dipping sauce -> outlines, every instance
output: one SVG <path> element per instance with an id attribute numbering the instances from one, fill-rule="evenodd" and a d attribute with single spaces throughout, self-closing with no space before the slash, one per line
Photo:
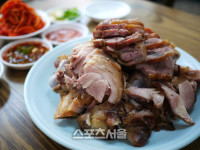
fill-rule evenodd
<path id="1" fill-rule="evenodd" d="M 68 41 L 72 39 L 77 38 L 83 35 L 82 34 L 82 33 L 76 30 L 72 29 L 62 28 L 64 29 L 58 29 L 60 30 L 53 31 L 47 34 L 46 37 L 49 41 L 64 42 Z"/>
<path id="2" fill-rule="evenodd" d="M 43 44 L 44 43 L 38 42 L 26 42 L 14 46 L 4 52 L 2 57 L 5 61 L 10 63 L 13 64 L 22 64 L 31 63 L 36 61 L 50 49 Z"/>

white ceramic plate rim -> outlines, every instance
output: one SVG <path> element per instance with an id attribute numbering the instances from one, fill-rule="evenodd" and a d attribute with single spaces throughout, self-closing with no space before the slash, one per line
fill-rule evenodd
<path id="1" fill-rule="evenodd" d="M 37 66 L 44 61 L 45 61 L 46 58 L 52 55 L 56 50 L 53 51 L 42 58 L 37 62 L 37 64 L 32 67 L 27 76 L 25 83 L 24 92 L 25 102 L 28 112 L 31 117 L 33 121 L 39 129 L 49 137 L 58 143 L 66 147 L 66 148 L 77 149 L 97 149 L 101 150 L 103 148 L 97 147 L 92 147 L 89 145 L 84 145 L 84 147 L 80 147 L 82 146 L 77 142 L 75 142 L 72 140 L 67 142 L 67 141 L 63 139 L 56 135 L 56 132 L 54 132 L 47 128 L 45 123 L 40 120 L 38 115 L 32 107 L 30 99 L 31 99 L 29 94 L 26 92 L 28 92 L 29 82 L 31 81 L 31 77 L 34 72 L 37 71 Z M 159 145 L 154 148 L 154 150 L 156 149 L 160 149 L 160 148 L 169 150 L 172 149 L 178 149 L 187 145 L 193 141 L 200 136 L 200 130 L 198 130 L 194 133 L 193 131 L 190 135 L 191 136 L 183 137 L 183 136 L 175 138 L 181 141 L 177 143 L 171 142 L 166 143 L 168 144 L 162 144 L 160 147 Z M 58 46 L 55 48 L 58 49 L 64 46 L 65 45 L 72 45 L 75 43 L 77 44 L 88 40 L 91 39 L 91 35 L 90 37 L 81 38 Z M 187 55 L 188 57 L 188 59 L 193 59 L 192 61 L 196 63 L 194 64 L 199 64 L 199 63 L 196 59 L 180 48 L 177 47 L 176 49 L 181 53 Z M 149 150 L 148 145 L 146 148 L 144 147 L 139 148 L 142 149 Z M 164 148 L 162 147 L 167 146 Z"/>
<path id="2" fill-rule="evenodd" d="M 77 8 L 79 12 L 80 16 L 75 19 L 71 20 L 59 20 L 61 21 L 57 20 L 51 21 L 53 23 L 58 24 L 67 23 L 74 22 L 78 21 L 82 18 L 83 14 L 82 10 L 78 7 L 74 6 L 74 7 L 61 6 L 56 6 L 52 8 L 51 8 L 46 11 L 48 16 L 49 16 L 50 19 L 50 14 L 55 10 L 60 9 L 64 9 L 75 8 L 73 7 Z"/>
<path id="3" fill-rule="evenodd" d="M 41 42 L 45 44 L 45 45 L 49 47 L 49 51 L 47 53 L 53 49 L 53 47 L 51 43 L 42 39 L 38 38 L 27 38 L 29 39 L 16 40 L 18 41 L 11 42 L 4 46 L 0 49 L 0 61 L 5 65 L 9 67 L 19 69 L 24 69 L 22 68 L 26 69 L 29 68 L 38 61 L 34 62 L 25 64 L 12 64 L 7 62 L 3 60 L 2 56 L 5 51 L 14 46 L 21 43 L 28 42 L 32 42 L 36 41 L 37 42 Z"/>
<path id="4" fill-rule="evenodd" d="M 58 45 L 68 42 L 72 40 L 76 39 L 78 38 L 75 38 L 65 42 L 60 42 L 48 40 L 46 37 L 47 34 L 53 31 L 57 31 L 56 30 L 65 28 L 69 29 L 73 29 L 77 30 L 82 33 L 82 36 L 80 37 L 79 38 L 88 36 L 89 32 L 89 30 L 87 26 L 79 23 L 70 22 L 72 23 L 67 23 L 57 24 L 51 25 L 49 29 L 48 29 L 44 32 L 42 34 L 42 38 L 47 41 L 52 43 L 54 45 Z"/>
<path id="5" fill-rule="evenodd" d="M 131 6 L 130 8 L 129 4 L 126 3 L 121 1 L 117 1 L 109 0 L 111 1 L 107 0 L 109 1 L 102 0 L 104 1 L 98 1 L 92 2 L 87 5 L 86 4 L 85 11 L 86 15 L 92 19 L 96 21 L 101 21 L 107 19 L 107 17 L 98 17 L 94 14 L 88 10 L 89 8 L 94 6 L 95 5 L 99 6 L 99 4 L 101 5 L 106 4 L 104 5 L 109 4 L 114 4 L 112 5 L 119 4 L 120 4 L 122 8 L 123 7 L 126 7 L 126 13 L 122 14 L 117 14 L 117 17 L 116 15 L 112 17 L 109 18 L 117 18 L 115 17 L 120 18 L 122 18 L 127 16 L 131 11 Z"/>
<path id="6" fill-rule="evenodd" d="M 2 77 L 4 70 L 4 66 L 0 61 L 0 79 Z"/>
<path id="7" fill-rule="evenodd" d="M 36 12 L 42 19 L 45 23 L 45 26 L 39 30 L 36 31 L 28 34 L 17 36 L 0 36 L 0 39 L 5 40 L 17 40 L 26 38 L 34 36 L 38 34 L 39 34 L 47 29 L 50 25 L 50 23 L 51 23 L 49 18 L 45 12 L 41 10 L 36 10 Z"/>

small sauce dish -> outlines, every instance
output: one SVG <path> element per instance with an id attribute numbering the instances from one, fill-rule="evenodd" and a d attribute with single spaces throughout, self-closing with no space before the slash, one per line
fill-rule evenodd
<path id="1" fill-rule="evenodd" d="M 77 23 L 67 23 L 63 24 L 57 24 L 53 25 L 47 30 L 43 33 L 42 34 L 42 38 L 47 41 L 51 42 L 53 45 L 57 45 L 73 40 L 78 38 L 87 36 L 89 34 L 89 30 L 87 26 Z"/>
<path id="2" fill-rule="evenodd" d="M 8 44 L 1 48 L 0 55 L 0 61 L 6 66 L 14 69 L 19 70 L 29 69 L 38 59 L 44 55 L 49 51 L 53 49 L 52 44 L 44 40 L 37 38 L 30 38 L 28 39 L 20 40 L 12 42 Z"/>

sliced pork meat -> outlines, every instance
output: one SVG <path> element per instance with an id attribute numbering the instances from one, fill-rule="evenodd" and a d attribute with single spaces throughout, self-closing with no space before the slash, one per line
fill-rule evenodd
<path id="1" fill-rule="evenodd" d="M 93 35 L 95 39 L 100 38 L 118 37 L 124 37 L 132 34 L 136 32 L 140 32 L 142 33 L 145 31 L 143 30 L 144 26 L 143 23 L 139 22 L 138 19 L 123 20 L 115 19 L 108 19 L 98 24 L 93 33 Z"/>
<path id="2" fill-rule="evenodd" d="M 161 109 L 164 101 L 164 95 L 163 95 L 158 91 L 155 90 L 157 89 L 149 88 L 140 88 L 134 87 L 130 87 L 125 90 L 125 94 L 126 94 L 132 98 L 135 99 L 137 99 L 144 102 L 148 102 L 153 101 L 154 104 L 156 108 Z"/>
<path id="3" fill-rule="evenodd" d="M 187 67 L 183 67 L 178 65 L 178 71 L 177 71 L 179 75 L 179 76 L 184 77 L 190 80 L 194 80 L 198 82 L 200 82 L 200 70 L 192 70 L 191 68 Z"/>
<path id="4" fill-rule="evenodd" d="M 173 75 L 174 63 L 172 56 L 170 56 L 166 58 L 162 61 L 155 63 L 151 63 L 147 62 L 138 64 L 136 65 L 136 69 L 140 70 L 142 72 L 149 78 L 155 80 L 171 80 Z"/>
<path id="5" fill-rule="evenodd" d="M 125 38 L 117 37 L 119 38 L 105 39 L 106 40 L 101 39 L 93 40 L 93 43 L 95 47 L 104 47 L 103 49 L 107 51 L 112 57 L 117 59 L 119 63 L 124 65 L 127 66 L 131 66 L 135 64 L 139 63 L 145 60 L 146 54 L 146 49 L 144 43 L 140 40 L 142 40 L 142 37 L 140 33 L 138 36 L 137 32 L 136 34 Z M 118 47 L 118 49 L 115 48 Z M 133 43 L 135 44 L 132 44 Z"/>
<path id="6" fill-rule="evenodd" d="M 152 50 L 147 50 L 147 55 L 145 61 L 150 62 L 159 62 L 163 60 L 167 57 L 172 55 L 173 57 L 174 53 L 174 49 L 168 46 L 164 46 L 166 47 L 151 49 Z"/>
<path id="7" fill-rule="evenodd" d="M 196 87 L 195 82 L 194 80 L 191 84 L 187 79 L 186 81 L 178 85 L 179 93 L 183 101 L 185 108 L 186 106 L 187 111 L 190 111 L 193 107 L 196 101 Z"/>
<path id="8" fill-rule="evenodd" d="M 146 56 L 146 50 L 143 42 L 138 42 L 137 44 L 128 46 L 122 49 L 121 49 L 118 51 L 119 55 L 118 61 L 119 63 L 124 65 L 126 66 L 130 66 L 140 63 L 144 61 Z"/>
<path id="9" fill-rule="evenodd" d="M 97 26 L 93 33 L 93 35 L 94 39 L 92 41 L 95 47 L 102 48 L 106 51 L 113 57 L 117 59 L 119 63 L 126 66 L 130 66 L 143 62 L 143 61 L 156 63 L 161 61 L 170 56 L 174 56 L 178 53 L 177 52 L 174 48 L 175 46 L 167 40 L 164 40 L 160 39 L 159 35 L 154 32 L 150 29 L 148 28 L 144 28 L 143 24 L 141 23 L 137 20 L 125 20 L 112 19 L 101 22 L 98 26 Z M 138 42 L 140 46 L 138 49 Z M 136 30 L 136 29 L 140 29 L 141 30 Z"/>
<path id="10" fill-rule="evenodd" d="M 180 95 L 179 95 L 171 89 L 164 85 L 165 84 L 159 83 L 154 84 L 164 93 L 170 105 L 172 112 L 179 117 L 184 121 L 189 124 L 194 125 L 194 123 L 192 119 L 190 117 L 186 109 L 183 101 Z"/>
<path id="11" fill-rule="evenodd" d="M 94 31 L 93 34 L 94 37 L 97 38 L 103 38 L 118 37 L 123 37 L 128 36 L 132 34 L 132 32 L 127 31 L 129 30 L 123 29 L 110 29 L 108 30 L 98 31 Z"/>
<path id="12" fill-rule="evenodd" d="M 143 34 L 141 34 L 137 32 L 129 36 L 123 37 L 115 37 L 104 39 L 96 39 L 92 40 L 93 43 L 95 47 L 100 47 L 98 48 L 106 47 L 108 51 L 114 52 L 115 49 L 121 49 L 129 45 L 137 42 L 143 40 L 142 35 Z"/>
<path id="13" fill-rule="evenodd" d="M 175 78 L 174 76 L 171 82 L 172 85 L 177 89 L 178 89 L 178 85 L 186 81 L 188 79 L 180 76 L 179 77 L 175 76 Z"/>
<path id="14" fill-rule="evenodd" d="M 144 36 L 145 40 L 149 39 L 150 38 L 158 38 L 159 40 L 160 36 L 149 28 L 145 28 L 144 31 Z"/>
<path id="15" fill-rule="evenodd" d="M 175 47 L 167 40 L 162 40 L 158 38 L 150 38 L 145 40 L 145 45 L 148 50 L 153 50 L 151 49 L 159 48 L 167 46 Z"/>
<path id="16" fill-rule="evenodd" d="M 179 76 L 175 76 L 172 81 L 173 86 L 178 90 L 180 95 L 187 110 L 188 111 L 190 111 L 193 107 L 196 101 L 196 96 L 197 82 L 195 80 L 199 81 L 198 77 L 199 71 L 197 70 L 192 70 L 188 67 L 180 67 L 179 65 L 179 71 L 176 72 L 176 74 Z M 177 73 L 178 72 L 178 75 Z"/>
<path id="17" fill-rule="evenodd" d="M 74 76 L 71 78 L 68 76 L 65 77 L 67 83 L 71 86 L 78 89 L 84 89 L 90 95 L 94 97 L 97 101 L 101 103 L 106 95 L 108 95 L 108 98 L 107 98 L 110 103 L 116 103 L 120 101 L 122 96 L 124 84 L 123 81 L 123 77 L 121 67 L 115 62 L 110 59 L 109 58 L 101 49 L 95 48 L 91 46 L 90 41 L 86 43 L 82 44 L 74 48 L 72 54 L 69 58 L 70 64 L 71 67 L 67 66 L 66 66 L 68 70 L 72 70 L 74 72 Z"/>
<path id="18" fill-rule="evenodd" d="M 96 28 L 93 33 L 93 35 L 94 39 L 92 41 L 95 47 L 102 48 L 107 52 L 113 57 L 117 59 L 119 63 L 124 65 L 127 66 L 131 66 L 135 64 L 139 63 L 145 60 L 146 54 L 146 49 L 143 40 L 144 28 L 143 24 L 136 19 L 128 20 L 111 19 L 100 23 Z M 110 28 L 114 27 L 114 29 Z"/>
<path id="19" fill-rule="evenodd" d="M 144 42 L 147 50 L 147 54 L 146 59 L 145 61 L 150 62 L 159 62 L 163 60 L 167 57 L 170 56 L 174 56 L 176 54 L 176 50 L 174 48 L 175 46 L 167 40 L 164 40 L 160 39 L 160 37 L 150 29 L 148 29 L 148 28 L 144 30 L 144 38 L 145 38 Z"/>

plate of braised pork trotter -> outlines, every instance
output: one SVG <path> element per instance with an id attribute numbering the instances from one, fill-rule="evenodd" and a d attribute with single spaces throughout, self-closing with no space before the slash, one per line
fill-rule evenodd
<path id="1" fill-rule="evenodd" d="M 182 49 L 175 46 L 172 42 L 164 39 L 137 19 L 129 19 L 125 20 L 117 19 L 109 19 L 101 22 L 94 28 L 93 35 L 75 40 L 59 45 L 36 62 L 29 72 L 25 82 L 24 94 L 26 106 L 33 121 L 41 131 L 49 137 L 65 147 L 73 149 L 116 149 L 135 149 L 139 147 L 141 150 L 174 149 L 178 149 L 187 145 L 199 137 L 200 133 L 199 127 L 200 123 L 200 97 L 198 87 L 200 79 L 200 65 L 198 61 Z"/>

